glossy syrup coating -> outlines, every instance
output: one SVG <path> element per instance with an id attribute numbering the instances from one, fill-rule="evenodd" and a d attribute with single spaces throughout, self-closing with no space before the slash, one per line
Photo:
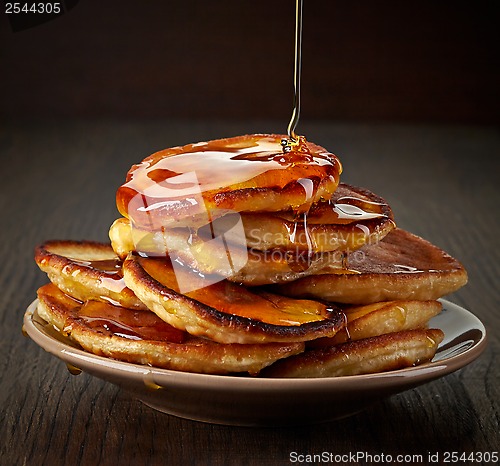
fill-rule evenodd
<path id="1" fill-rule="evenodd" d="M 119 188 L 117 194 L 117 206 L 122 215 L 130 219 L 135 226 L 150 230 L 180 226 L 195 227 L 210 223 L 213 219 L 224 215 L 229 212 L 271 212 L 287 210 L 298 212 L 307 211 L 312 204 L 318 201 L 330 199 L 338 184 L 342 167 L 337 157 L 324 149 L 301 138 L 300 144 L 294 145 L 291 150 L 284 151 L 281 145 L 282 135 L 255 134 L 192 144 L 163 150 L 148 157 L 141 163 L 132 167 L 127 176 L 126 183 Z"/>
<path id="2" fill-rule="evenodd" d="M 245 345 L 235 344 L 223 345 L 205 338 L 196 337 L 170 326 L 152 312 L 129 309 L 94 300 L 78 301 L 65 294 L 51 283 L 38 289 L 39 302 L 33 319 L 47 332 L 63 343 L 73 346 L 77 344 L 90 353 L 119 360 L 144 365 L 146 373 L 151 366 L 182 371 L 217 374 L 246 373 L 255 374 L 278 359 L 299 353 L 304 350 L 304 343 L 276 343 Z M 155 389 L 160 387 L 144 379 L 148 388 Z M 68 369 L 74 374 L 82 372 L 77 368 L 69 365 Z"/>

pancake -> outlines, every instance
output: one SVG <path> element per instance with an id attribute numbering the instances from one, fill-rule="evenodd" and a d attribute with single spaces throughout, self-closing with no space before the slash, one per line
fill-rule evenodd
<path id="1" fill-rule="evenodd" d="M 340 183 L 332 198 L 329 202 L 319 202 L 313 205 L 307 214 L 299 215 L 296 219 L 291 211 L 271 213 L 240 213 L 246 237 L 247 248 L 266 251 L 271 249 L 309 251 L 319 252 L 355 250 L 366 244 L 374 244 L 387 235 L 394 227 L 392 211 L 386 201 L 367 190 Z M 226 217 L 222 217 L 213 223 L 223 222 Z M 217 229 L 224 230 L 224 226 Z"/>
<path id="2" fill-rule="evenodd" d="M 197 270 L 204 274 L 214 274 L 234 282 L 250 286 L 289 282 L 319 272 L 327 266 L 335 265 L 340 268 L 342 260 L 341 254 L 336 251 L 320 253 L 310 253 L 306 251 L 297 251 L 293 253 L 281 250 L 260 251 L 232 245 L 227 242 L 201 238 L 187 228 L 176 228 L 154 233 L 131 228 L 128 219 L 117 219 L 110 228 L 110 238 L 114 249 L 121 258 L 138 249 L 139 254 L 154 257 L 168 257 L 173 261 L 181 262 L 186 266 Z M 170 246 L 167 253 L 166 242 Z"/>
<path id="3" fill-rule="evenodd" d="M 459 262 L 442 250 L 425 240 L 402 229 L 394 229 L 383 240 L 374 245 L 368 245 L 355 252 L 350 252 L 347 257 L 348 269 L 328 268 L 316 275 L 302 278 L 290 284 L 275 286 L 275 291 L 286 296 L 317 299 L 333 302 L 353 304 L 369 304 L 383 301 L 402 300 L 434 300 L 457 290 L 467 283 L 467 273 Z"/>
<path id="4" fill-rule="evenodd" d="M 40 317 L 55 327 L 63 334 L 79 344 L 85 350 L 95 354 L 133 363 L 189 372 L 220 374 L 247 372 L 254 374 L 278 359 L 300 353 L 303 349 L 303 343 L 275 343 L 252 345 L 222 345 L 206 339 L 195 337 L 171 327 L 149 311 L 132 310 L 102 302 L 92 300 L 81 303 L 67 296 L 54 285 L 49 283 L 38 290 L 39 305 L 37 310 Z"/>
<path id="5" fill-rule="evenodd" d="M 304 251 L 325 252 L 339 250 L 355 250 L 366 244 L 374 244 L 383 238 L 394 226 L 392 211 L 383 199 L 368 191 L 340 183 L 330 202 L 320 202 L 313 205 L 308 213 L 303 213 L 297 218 L 289 211 L 273 213 L 244 213 L 227 215 L 199 228 L 196 234 L 205 241 L 209 241 L 215 236 L 224 234 L 226 241 L 252 250 L 265 251 L 276 249 L 290 251 Z M 114 249 L 119 256 L 123 258 L 130 252 L 135 250 L 148 255 L 164 255 L 167 249 L 168 233 L 163 229 L 153 232 L 132 226 L 128 219 L 122 218 L 115 221 L 110 229 L 110 237 Z M 240 219 L 244 236 L 233 239 L 230 233 Z M 191 228 L 184 236 L 188 238 L 194 232 Z"/>
<path id="6" fill-rule="evenodd" d="M 308 378 L 349 376 L 376 373 L 400 369 L 417 365 L 431 360 L 435 355 L 438 345 L 443 339 L 444 335 L 442 331 L 437 329 L 418 329 L 387 334 L 320 349 L 311 350 L 275 363 L 260 374 L 265 377 Z"/>
<path id="7" fill-rule="evenodd" d="M 443 305 L 437 301 L 389 301 L 360 306 L 341 306 L 347 318 L 347 325 L 332 338 L 323 338 L 309 342 L 308 347 L 317 348 L 339 344 L 348 341 L 353 341 L 389 333 L 426 327 L 430 319 L 440 313 Z"/>
<path id="8" fill-rule="evenodd" d="M 125 361 L 183 371 L 219 374 L 249 373 L 273 377 L 331 377 L 379 372 L 415 365 L 431 359 L 443 337 L 442 331 L 425 328 L 442 307 L 435 299 L 460 288 L 468 279 L 460 263 L 431 243 L 395 227 L 391 210 L 385 201 L 367 190 L 338 183 L 342 167 L 336 156 L 302 138 L 281 145 L 283 136 L 260 134 L 203 142 L 157 152 L 131 168 L 115 199 L 122 217 L 109 228 L 112 246 L 89 242 L 53 241 L 36 248 L 36 261 L 53 283 L 39 289 L 39 315 L 89 352 Z"/>
<path id="9" fill-rule="evenodd" d="M 84 301 L 90 298 L 107 301 L 113 304 L 119 304 L 127 308 L 147 310 L 147 308 L 124 283 L 121 267 L 122 262 L 116 255 L 110 245 L 91 241 L 59 241 L 55 240 L 43 243 L 35 249 L 35 260 L 42 271 L 46 272 L 51 282 L 67 294 L 79 300 Z"/>
<path id="10" fill-rule="evenodd" d="M 123 216 L 132 220 L 134 226 L 146 230 L 153 231 L 180 226 L 200 227 L 229 212 L 272 212 L 290 209 L 297 211 L 307 210 L 310 205 L 322 199 L 329 200 L 338 185 L 341 166 L 337 157 L 319 146 L 301 139 L 299 144 L 291 146 L 292 150 L 284 151 L 281 145 L 282 135 L 254 134 L 210 141 L 167 149 L 151 155 L 141 163 L 133 166 L 128 173 L 126 181 L 117 191 L 117 208 Z"/>
<path id="11" fill-rule="evenodd" d="M 122 266 L 125 282 L 144 303 L 163 320 L 175 327 L 194 335 L 206 337 L 221 343 L 235 343 L 248 344 L 253 343 L 306 341 L 325 336 L 332 336 L 345 324 L 345 315 L 335 306 L 308 300 L 297 300 L 261 291 L 253 291 L 242 286 L 225 280 L 215 281 L 206 287 L 208 278 L 183 266 L 175 270 L 166 259 L 145 258 L 129 255 Z M 178 281 L 191 283 L 192 290 L 181 295 L 178 288 Z"/>

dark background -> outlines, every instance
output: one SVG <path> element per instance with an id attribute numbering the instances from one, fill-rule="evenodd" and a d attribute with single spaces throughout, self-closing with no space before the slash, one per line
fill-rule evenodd
<path id="1" fill-rule="evenodd" d="M 0 14 L 0 116 L 7 120 L 80 117 L 87 118 L 251 118 L 282 119 L 286 128 L 292 106 L 293 45 L 295 2 L 291 0 L 252 1 L 208 0 L 149 1 L 129 0 L 80 0 L 74 8 L 50 22 L 14 33 L 5 14 Z M 302 121 L 319 119 L 372 122 L 490 124 L 499 122 L 499 11 L 495 1 L 466 2 L 462 1 L 330 1 L 306 0 L 304 5 L 303 92 Z"/>

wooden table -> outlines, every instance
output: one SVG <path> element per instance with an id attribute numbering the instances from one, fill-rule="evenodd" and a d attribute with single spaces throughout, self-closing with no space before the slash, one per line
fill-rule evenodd
<path id="1" fill-rule="evenodd" d="M 117 216 L 114 195 L 130 165 L 159 148 L 247 132 L 283 131 L 283 122 L 204 123 L 187 121 L 105 122 L 52 122 L 12 125 L 0 129 L 2 171 L 1 196 L 2 227 L 0 282 L 1 326 L 0 392 L 2 413 L 0 424 L 0 465 L 250 464 L 290 464 L 290 453 L 311 454 L 330 453 L 420 454 L 427 458 L 428 453 L 498 451 L 500 410 L 498 277 L 499 273 L 499 176 L 500 138 L 496 128 L 472 127 L 357 126 L 322 122 L 301 125 L 300 131 L 340 156 L 344 166 L 343 181 L 370 188 L 390 201 L 399 225 L 439 245 L 464 263 L 470 275 L 469 284 L 448 299 L 474 312 L 489 329 L 489 345 L 482 357 L 471 365 L 444 378 L 388 399 L 350 418 L 322 425 L 276 428 L 238 428 L 192 422 L 153 411 L 111 385 L 87 375 L 71 376 L 63 364 L 21 335 L 22 316 L 39 286 L 48 281 L 31 260 L 35 244 L 53 238 L 106 240 L 109 225 Z"/>

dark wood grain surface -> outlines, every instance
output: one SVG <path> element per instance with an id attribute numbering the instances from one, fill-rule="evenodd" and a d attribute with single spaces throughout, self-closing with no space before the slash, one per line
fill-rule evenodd
<path id="1" fill-rule="evenodd" d="M 159 148 L 206 139 L 259 131 L 282 131 L 283 123 L 258 121 L 245 123 L 174 121 L 128 122 L 52 122 L 12 125 L 0 129 L 0 143 L 2 174 L 1 190 L 0 343 L 0 465 L 65 465 L 290 464 L 290 451 L 308 454 L 326 452 L 341 454 L 362 451 L 374 454 L 424 454 L 448 451 L 499 451 L 500 383 L 498 358 L 500 318 L 498 290 L 499 270 L 499 180 L 500 134 L 494 127 L 356 126 L 320 122 L 301 125 L 301 132 L 339 155 L 344 165 L 343 181 L 370 188 L 390 201 L 399 225 L 434 242 L 462 261 L 469 271 L 469 284 L 448 299 L 474 312 L 489 330 L 489 345 L 480 359 L 454 374 L 380 402 L 365 411 L 344 420 L 308 427 L 246 428 L 212 425 L 189 421 L 155 412 L 111 385 L 87 375 L 71 376 L 62 363 L 21 335 L 22 316 L 39 286 L 48 281 L 31 260 L 35 244 L 54 238 L 107 240 L 108 225 L 117 217 L 114 194 L 130 165 Z"/>

